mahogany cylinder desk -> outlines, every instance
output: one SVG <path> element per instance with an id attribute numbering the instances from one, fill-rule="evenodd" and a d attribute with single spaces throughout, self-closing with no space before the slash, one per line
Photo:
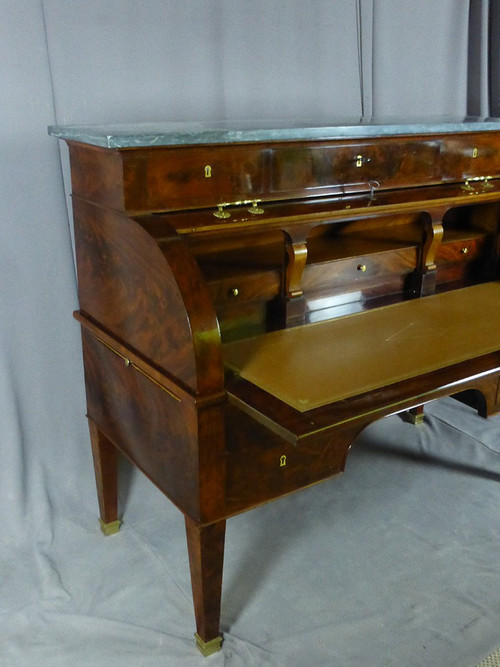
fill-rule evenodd
<path id="1" fill-rule="evenodd" d="M 50 127 L 49 132 L 69 143 L 79 298 L 78 320 L 82 333 L 88 416 L 103 533 L 110 534 L 120 527 L 117 498 L 117 453 L 122 452 L 184 513 L 196 620 L 196 643 L 205 655 L 220 649 L 222 639 L 219 624 L 226 519 L 234 515 L 341 473 L 352 442 L 366 425 L 389 414 L 407 411 L 415 421 L 421 420 L 425 402 L 452 395 L 476 408 L 485 417 L 500 408 L 500 284 L 499 279 L 500 121 L 467 119 L 385 124 L 359 119 L 348 124 L 180 123 L 106 127 Z"/>

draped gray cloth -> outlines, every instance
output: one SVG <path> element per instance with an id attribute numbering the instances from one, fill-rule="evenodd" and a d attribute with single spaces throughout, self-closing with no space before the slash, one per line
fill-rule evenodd
<path id="1" fill-rule="evenodd" d="M 100 536 L 85 410 L 79 331 L 70 314 L 78 305 L 69 220 L 67 153 L 45 132 L 48 124 L 200 119 L 339 116 L 363 114 L 425 116 L 499 113 L 499 3 L 493 0 L 142 0 L 0 0 L 0 425 L 0 664 L 4 667 L 201 665 L 192 642 L 194 626 L 182 516 L 144 477 L 124 465 L 120 495 L 125 522 L 121 534 L 109 539 Z M 426 426 L 416 430 L 396 416 L 372 425 L 355 444 L 344 476 L 231 520 L 228 526 L 222 624 L 227 638 L 222 653 L 206 661 L 206 665 L 461 665 L 470 666 L 500 644 L 500 562 L 497 556 L 500 534 L 499 419 L 486 422 L 449 398 L 430 407 Z"/>

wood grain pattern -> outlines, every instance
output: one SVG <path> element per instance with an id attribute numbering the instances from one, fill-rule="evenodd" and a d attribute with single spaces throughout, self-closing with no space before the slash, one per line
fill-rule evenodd
<path id="1" fill-rule="evenodd" d="M 497 135 L 488 131 L 457 136 L 385 137 L 379 139 L 287 142 L 271 142 L 260 144 L 164 147 L 125 149 L 107 149 L 69 142 L 72 167 L 73 191 L 84 198 L 130 213 L 163 210 L 184 210 L 249 199 L 278 200 L 371 191 L 371 181 L 377 181 L 377 189 L 386 190 L 410 188 L 443 182 L 458 182 L 477 176 L 498 176 L 500 172 L 500 141 Z M 205 168 L 211 166 L 211 176 L 207 179 Z"/>
<path id="2" fill-rule="evenodd" d="M 105 524 L 113 523 L 119 519 L 118 512 L 118 453 L 115 447 L 97 427 L 93 421 L 89 418 L 89 427 L 93 458 L 101 521 Z"/>
<path id="3" fill-rule="evenodd" d="M 201 526 L 186 516 L 185 522 L 194 605 L 197 633 L 204 642 L 212 641 L 220 635 L 219 629 L 224 550 L 225 530 L 226 521 L 222 521 L 208 526 Z"/>
<path id="4" fill-rule="evenodd" d="M 75 197 L 73 202 L 74 212 L 80 307 L 117 338 L 127 343 L 187 386 L 200 393 L 220 390 L 223 386 L 223 377 L 218 324 L 211 300 L 196 263 L 175 235 L 163 244 L 161 249 L 135 222 L 117 212 L 101 208 Z"/>

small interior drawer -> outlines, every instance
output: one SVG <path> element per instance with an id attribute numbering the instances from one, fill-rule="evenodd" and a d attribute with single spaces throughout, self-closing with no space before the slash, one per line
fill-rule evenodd
<path id="1" fill-rule="evenodd" d="M 280 291 L 281 279 L 280 273 L 277 270 L 264 272 L 260 271 L 250 272 L 234 271 L 232 275 L 219 278 L 208 281 L 208 286 L 213 298 L 216 307 L 221 306 L 259 300 L 268 300 L 278 295 Z"/>
<path id="2" fill-rule="evenodd" d="M 436 253 L 436 264 L 452 263 L 459 262 L 467 262 L 476 259 L 481 256 L 485 249 L 487 244 L 487 237 L 484 235 L 450 241 L 445 241 L 441 244 Z"/>
<path id="3" fill-rule="evenodd" d="M 406 275 L 415 270 L 417 259 L 417 247 L 410 247 L 347 258 L 307 265 L 305 269 L 302 284 L 305 293 L 330 287 L 350 285 L 355 289 L 357 284 L 393 276 Z"/>

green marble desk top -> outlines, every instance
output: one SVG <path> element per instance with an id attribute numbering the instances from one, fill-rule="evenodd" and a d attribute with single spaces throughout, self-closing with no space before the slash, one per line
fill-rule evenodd
<path id="1" fill-rule="evenodd" d="M 270 141 L 319 140 L 362 138 L 397 135 L 453 133 L 500 130 L 500 118 L 453 118 L 443 117 L 422 119 L 378 118 L 358 118 L 334 118 L 326 122 L 324 118 L 316 122 L 312 120 L 269 120 L 139 123 L 115 125 L 55 125 L 48 128 L 49 134 L 58 138 L 109 148 L 117 148 L 204 144 L 241 143 Z"/>

